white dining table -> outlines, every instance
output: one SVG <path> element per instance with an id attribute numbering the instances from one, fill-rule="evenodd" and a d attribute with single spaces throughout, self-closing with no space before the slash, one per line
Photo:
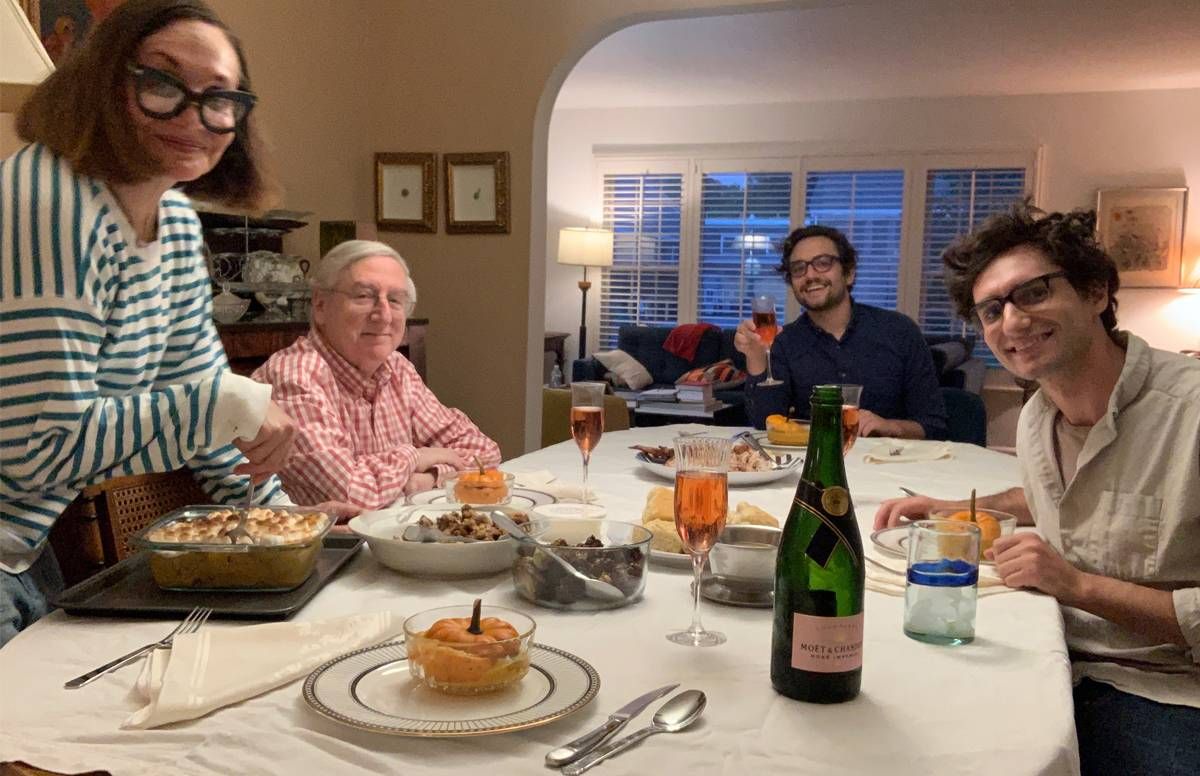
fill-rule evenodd
<path id="1" fill-rule="evenodd" d="M 704 624 L 727 634 L 727 644 L 711 648 L 686 648 L 667 641 L 665 633 L 686 627 L 690 619 L 690 571 L 651 564 L 643 600 L 623 608 L 591 613 L 570 613 L 536 607 L 517 597 L 509 573 L 476 579 L 438 580 L 404 576 L 375 562 L 366 546 L 295 618 L 314 621 L 387 609 L 400 615 L 483 597 L 490 603 L 520 609 L 537 619 L 537 640 L 585 659 L 600 674 L 600 692 L 588 706 L 549 725 L 512 733 L 456 739 L 409 738 L 361 731 L 324 718 L 307 707 L 298 681 L 194 720 L 151 730 L 122 730 L 119 725 L 142 703 L 130 693 L 139 670 L 129 667 L 73 692 L 62 682 L 165 633 L 164 621 L 77 617 L 54 611 L 0 649 L 0 760 L 19 760 L 63 772 L 106 769 L 115 774 L 527 774 L 552 772 L 542 764 L 545 753 L 602 722 L 608 714 L 641 693 L 669 682 L 704 691 L 709 702 L 701 720 L 683 733 L 655 736 L 592 771 L 601 776 L 661 772 L 739 776 L 747 774 L 996 774 L 1078 775 L 1069 665 L 1058 606 L 1051 597 L 1020 591 L 979 598 L 976 641 L 961 647 L 934 646 L 909 639 L 902 633 L 902 597 L 867 592 L 862 692 L 854 701 L 835 705 L 809 705 L 776 694 L 769 681 L 771 611 L 701 602 Z M 865 544 L 877 505 L 906 487 L 939 497 L 962 497 L 973 487 L 987 494 L 1019 483 L 1018 462 L 1011 456 L 965 444 L 951 444 L 951 457 L 934 462 L 864 463 L 863 453 L 878 440 L 861 439 L 846 459 L 852 498 Z M 679 425 L 604 434 L 591 460 L 590 485 L 611 519 L 639 522 L 648 490 L 669 483 L 638 465 L 630 444 L 668 444 L 680 432 L 730 433 L 733 429 Z M 579 483 L 580 452 L 568 441 L 510 460 L 501 467 L 514 472 L 548 470 L 565 482 Z M 797 472 L 768 485 L 730 489 L 730 507 L 745 500 L 783 519 L 799 477 Z M 206 628 L 245 628 L 245 622 L 213 621 Z M 654 703 L 627 730 L 649 723 Z"/>

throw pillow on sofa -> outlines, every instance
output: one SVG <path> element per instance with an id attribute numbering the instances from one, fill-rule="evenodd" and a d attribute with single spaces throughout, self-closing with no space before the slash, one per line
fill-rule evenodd
<path id="1" fill-rule="evenodd" d="M 747 377 L 746 373 L 734 366 L 731 359 L 724 359 L 715 363 L 688 371 L 679 377 L 675 384 L 688 383 L 700 383 L 707 382 L 712 384 L 715 391 L 733 389 L 743 385 Z"/>
<path id="2" fill-rule="evenodd" d="M 614 387 L 627 387 L 633 390 L 640 390 L 652 384 L 653 378 L 647 368 L 629 354 L 621 350 L 608 351 L 595 353 L 594 358 L 598 361 L 612 374 Z"/>

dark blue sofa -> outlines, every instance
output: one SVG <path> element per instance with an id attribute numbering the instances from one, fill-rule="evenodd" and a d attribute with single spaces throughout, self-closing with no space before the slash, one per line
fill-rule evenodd
<path id="1" fill-rule="evenodd" d="M 981 434 L 986 434 L 986 416 L 982 414 L 983 405 L 979 395 L 985 368 L 982 362 L 970 355 L 975 337 L 961 337 L 929 335 L 927 339 L 950 416 L 951 440 L 982 443 Z M 617 348 L 628 353 L 645 366 L 654 379 L 653 387 L 673 387 L 677 379 L 689 370 L 730 358 L 738 369 L 745 370 L 745 358 L 733 345 L 734 331 L 725 329 L 705 331 L 693 360 L 686 361 L 664 350 L 663 345 L 674 326 L 649 326 L 627 325 L 619 329 Z M 574 360 L 572 372 L 572 380 L 603 380 L 607 369 L 593 358 Z M 716 398 L 737 407 L 740 413 L 739 424 L 747 424 L 744 413 L 744 388 L 739 386 L 731 389 L 715 391 Z"/>
<path id="2" fill-rule="evenodd" d="M 667 351 L 662 347 L 675 326 L 649 326 L 627 325 L 619 329 L 617 348 L 631 355 L 647 368 L 654 380 L 651 388 L 674 387 L 676 380 L 691 369 L 710 365 L 724 359 L 731 359 L 738 369 L 745 370 L 745 357 L 733 347 L 734 330 L 712 329 L 704 332 L 694 358 L 689 362 Z M 606 368 L 592 357 L 573 361 L 572 380 L 602 380 L 606 373 Z M 715 398 L 741 409 L 744 404 L 744 390 L 741 385 L 731 389 L 714 391 Z M 745 425 L 744 411 L 736 421 Z"/>

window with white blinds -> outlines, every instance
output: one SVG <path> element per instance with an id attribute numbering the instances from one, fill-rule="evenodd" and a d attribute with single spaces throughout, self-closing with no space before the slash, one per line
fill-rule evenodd
<path id="1" fill-rule="evenodd" d="M 852 294 L 856 301 L 892 310 L 897 309 L 897 281 L 900 263 L 904 196 L 904 170 L 856 170 L 812 171 L 807 173 L 804 218 L 805 226 L 817 224 L 834 227 L 844 232 L 858 253 L 856 278 Z"/>
<path id="2" fill-rule="evenodd" d="M 615 348 L 619 327 L 628 324 L 673 325 L 678 321 L 680 250 L 682 214 L 683 175 L 676 173 L 641 173 L 637 174 L 605 174 L 603 180 L 603 224 L 614 232 L 614 253 L 612 266 L 603 270 L 600 312 L 599 339 L 601 349 Z"/>
<path id="3" fill-rule="evenodd" d="M 742 321 L 751 317 L 751 298 L 759 293 L 775 296 L 777 320 L 784 320 L 787 289 L 780 284 L 780 246 L 789 232 L 792 183 L 791 172 L 705 172 L 702 177 L 699 230 L 699 263 L 696 312 L 697 320 L 733 329 Z"/>
<path id="4" fill-rule="evenodd" d="M 943 281 L 942 253 L 956 238 L 973 230 L 990 215 L 1004 210 L 1026 194 L 1026 169 L 1022 167 L 983 169 L 935 169 L 927 171 L 921 270 L 920 325 L 926 334 L 962 334 L 968 325 L 956 316 Z M 1000 366 L 980 336 L 976 341 L 975 354 L 991 366 Z"/>

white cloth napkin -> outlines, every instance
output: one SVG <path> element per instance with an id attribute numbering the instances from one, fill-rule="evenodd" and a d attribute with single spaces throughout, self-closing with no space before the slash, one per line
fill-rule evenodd
<path id="1" fill-rule="evenodd" d="M 885 556 L 867 549 L 866 589 L 890 595 L 903 596 L 905 591 L 907 560 Z M 980 564 L 977 590 L 980 597 L 1013 591 L 1016 589 L 1005 586 L 993 567 L 985 564 Z"/>
<path id="2" fill-rule="evenodd" d="M 551 495 L 560 500 L 582 501 L 583 488 L 581 483 L 564 482 L 547 470 L 537 470 L 525 472 L 513 472 L 515 486 L 543 492 Z M 591 502 L 596 501 L 596 492 L 589 487 L 586 501 Z"/>
<path id="3" fill-rule="evenodd" d="M 905 440 L 888 438 L 881 441 L 868 450 L 863 459 L 866 463 L 896 463 L 939 460 L 952 457 L 950 443 L 927 440 Z"/>
<path id="4" fill-rule="evenodd" d="M 345 652 L 379 643 L 399 635 L 404 619 L 388 611 L 366 615 L 355 615 L 322 622 L 283 622 L 227 628 L 210 627 L 174 639 L 171 649 L 152 651 L 133 692 L 147 704 L 122 723 L 124 729 L 146 729 L 198 717 L 225 706 L 248 699 L 307 675 L 317 666 Z"/>

